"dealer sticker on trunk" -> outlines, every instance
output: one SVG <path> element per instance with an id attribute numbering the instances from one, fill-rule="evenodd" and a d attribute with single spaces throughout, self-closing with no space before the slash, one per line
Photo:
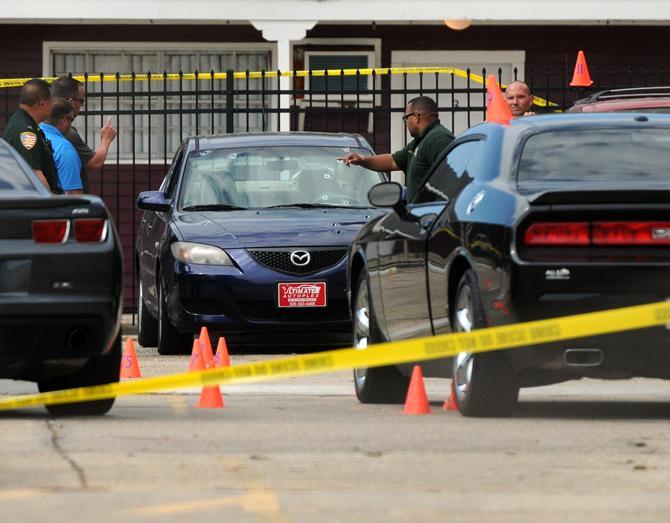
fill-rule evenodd
<path id="1" fill-rule="evenodd" d="M 280 308 L 287 307 L 326 307 L 327 303 L 326 296 L 326 282 L 313 282 L 297 283 L 293 282 L 291 283 L 278 283 L 278 305 Z"/>

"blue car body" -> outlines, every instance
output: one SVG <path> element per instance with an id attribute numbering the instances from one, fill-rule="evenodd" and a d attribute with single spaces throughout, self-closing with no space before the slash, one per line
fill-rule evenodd
<path id="1" fill-rule="evenodd" d="M 351 342 L 351 322 L 346 294 L 346 264 L 349 245 L 362 226 L 382 211 L 370 207 L 365 194 L 359 195 L 365 206 L 257 206 L 230 209 L 184 208 L 185 166 L 193 155 L 203 155 L 202 151 L 243 150 L 247 147 L 318 147 L 353 148 L 374 154 L 362 136 L 303 133 L 268 134 L 189 138 L 183 142 L 159 191 L 142 193 L 137 205 L 144 210 L 137 245 L 137 265 L 139 281 L 140 344 L 157 344 L 161 353 L 187 352 L 191 349 L 190 338 L 204 326 L 215 333 L 223 333 L 232 344 L 261 345 L 290 344 L 340 346 Z M 325 305 L 305 307 L 279 306 L 279 284 L 325 284 Z M 176 242 L 217 247 L 226 253 L 230 261 L 228 265 L 189 263 L 176 259 L 172 246 Z M 291 253 L 297 252 L 298 259 L 309 252 L 310 263 L 302 266 L 291 264 Z M 265 198 L 272 200 L 274 194 L 268 190 Z M 237 159 L 232 152 L 226 158 Z M 380 182 L 384 175 L 375 174 Z"/>

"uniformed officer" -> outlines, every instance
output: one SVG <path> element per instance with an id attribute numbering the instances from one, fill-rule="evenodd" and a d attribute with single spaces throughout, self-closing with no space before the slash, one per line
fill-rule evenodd
<path id="1" fill-rule="evenodd" d="M 45 186 L 54 193 L 62 195 L 63 191 L 60 185 L 50 145 L 38 124 L 50 116 L 53 102 L 50 91 L 49 84 L 43 80 L 35 78 L 28 81 L 22 86 L 19 102 L 19 107 L 8 121 L 3 138 L 23 157 Z"/>
<path id="2" fill-rule="evenodd" d="M 392 154 L 385 154 L 370 156 L 364 156 L 357 153 L 351 153 L 340 159 L 347 165 L 360 165 L 366 168 L 380 172 L 387 171 L 402 170 L 405 174 L 405 180 L 407 188 L 407 198 L 409 202 L 419 188 L 423 179 L 431 166 L 441 153 L 454 139 L 454 135 L 439 122 L 438 108 L 434 100 L 425 96 L 420 96 L 408 102 L 406 109 L 406 114 L 402 117 L 410 134 L 414 139 L 402 149 Z"/>

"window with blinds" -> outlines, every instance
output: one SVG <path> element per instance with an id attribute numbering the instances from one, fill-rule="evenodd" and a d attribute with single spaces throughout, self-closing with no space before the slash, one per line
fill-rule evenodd
<path id="1" fill-rule="evenodd" d="M 198 134 L 224 133 L 226 129 L 226 103 L 225 80 L 153 80 L 149 82 L 143 80 L 100 82 L 96 77 L 102 74 L 188 73 L 203 73 L 233 71 L 258 71 L 272 69 L 271 53 L 270 49 L 228 50 L 183 50 L 162 48 L 163 49 L 51 49 L 51 75 L 58 76 L 64 74 L 82 75 L 87 73 L 89 78 L 85 85 L 87 102 L 75 125 L 90 146 L 99 142 L 99 128 L 111 115 L 118 134 L 108 156 L 111 160 L 117 156 L 123 160 L 162 159 L 171 156 L 183 137 Z M 250 90 L 249 94 L 235 96 L 235 107 L 244 111 L 235 115 L 235 131 L 256 132 L 268 129 L 268 117 L 262 111 L 271 104 L 268 95 L 262 92 L 271 87 L 269 80 L 250 79 L 236 81 L 236 89 Z"/>

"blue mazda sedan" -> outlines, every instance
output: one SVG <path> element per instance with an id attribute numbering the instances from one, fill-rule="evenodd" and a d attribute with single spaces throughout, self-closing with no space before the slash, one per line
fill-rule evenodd
<path id="1" fill-rule="evenodd" d="M 160 354 L 188 353 L 194 334 L 204 326 L 236 345 L 302 345 L 339 346 L 351 343 L 352 327 L 346 296 L 346 260 L 349 245 L 362 225 L 382 212 L 371 207 L 366 197 L 370 188 L 384 179 L 384 175 L 356 166 L 346 166 L 337 160 L 349 152 L 374 153 L 363 137 L 351 134 L 278 133 L 193 137 L 183 141 L 159 190 L 140 193 L 136 206 L 144 211 L 136 246 L 136 260 L 139 279 L 138 303 L 139 343 L 145 346 L 157 346 Z"/>

